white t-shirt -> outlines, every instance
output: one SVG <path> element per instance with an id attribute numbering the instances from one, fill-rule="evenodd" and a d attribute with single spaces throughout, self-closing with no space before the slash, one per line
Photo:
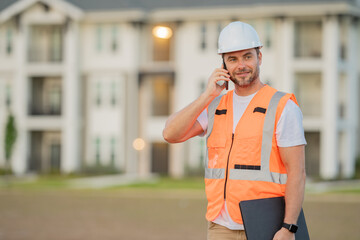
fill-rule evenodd
<path id="1" fill-rule="evenodd" d="M 277 124 L 276 130 L 275 134 L 276 134 L 277 145 L 280 147 L 290 147 L 295 146 L 307 144 L 306 143 L 303 126 L 302 123 L 303 117 L 302 113 L 300 109 L 292 100 L 288 100 Z M 256 93 L 248 96 L 237 96 L 234 90 L 233 99 L 233 132 L 235 132 L 236 125 L 245 111 L 248 105 Z M 231 218 L 228 212 L 226 202 L 225 203 L 221 211 L 221 212 L 213 222 L 219 224 L 228 228 L 232 230 L 242 230 L 245 228 L 241 224 L 234 222 Z M 197 120 L 200 124 L 206 133 L 208 123 L 207 113 L 206 108 L 199 116 Z"/>

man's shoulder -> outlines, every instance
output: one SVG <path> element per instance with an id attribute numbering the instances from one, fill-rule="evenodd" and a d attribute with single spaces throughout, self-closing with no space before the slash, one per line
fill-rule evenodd
<path id="1" fill-rule="evenodd" d="M 223 99 L 228 98 L 231 94 L 232 91 L 228 91 L 228 92 L 220 94 L 220 95 L 213 99 L 211 103 L 210 104 L 210 105 L 214 105 L 214 104 L 218 105 L 222 98 Z"/>
<path id="2" fill-rule="evenodd" d="M 231 94 L 232 91 L 228 91 L 227 93 L 221 94 L 218 96 L 209 104 L 207 108 L 208 114 L 208 116 L 214 115 L 217 107 L 218 107 L 221 101 L 223 105 L 224 104 L 227 105 L 225 101 L 225 103 L 223 102 L 224 100 L 227 101 L 227 100 Z"/>
<path id="3" fill-rule="evenodd" d="M 301 112 L 301 109 L 300 108 L 295 101 L 291 98 L 289 98 L 286 103 L 285 106 L 284 110 L 286 110 L 286 112 L 291 113 L 297 112 Z"/>

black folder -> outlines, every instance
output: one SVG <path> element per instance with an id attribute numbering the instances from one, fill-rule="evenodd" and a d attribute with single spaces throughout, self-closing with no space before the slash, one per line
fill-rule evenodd
<path id="1" fill-rule="evenodd" d="M 272 240 L 276 232 L 281 229 L 284 218 L 285 208 L 285 201 L 283 197 L 276 197 L 274 198 L 269 198 L 253 200 L 243 201 L 239 202 L 241 213 L 243 220 L 247 240 Z M 310 240 L 309 235 L 306 224 L 304 214 L 302 208 L 297 223 L 298 229 L 295 235 L 295 240 Z"/>

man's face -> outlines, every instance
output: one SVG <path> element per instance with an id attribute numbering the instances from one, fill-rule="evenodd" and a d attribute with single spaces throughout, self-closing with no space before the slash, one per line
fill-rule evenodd
<path id="1" fill-rule="evenodd" d="M 224 54 L 224 60 L 227 68 L 231 77 L 231 79 L 234 83 L 236 85 L 240 87 L 245 87 L 249 86 L 257 80 L 259 80 L 259 66 L 261 65 L 262 57 L 261 51 L 257 55 L 256 49 L 252 48 L 254 49 L 250 49 L 233 52 L 227 53 Z"/>

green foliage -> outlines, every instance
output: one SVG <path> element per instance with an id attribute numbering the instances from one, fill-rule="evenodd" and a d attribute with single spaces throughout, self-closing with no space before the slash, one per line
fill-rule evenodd
<path id="1" fill-rule="evenodd" d="M 114 174 L 118 174 L 122 172 L 117 169 L 111 164 L 107 165 L 103 165 L 99 163 L 96 164 L 91 166 L 84 166 L 83 169 L 82 173 L 85 175 L 99 175 Z"/>
<path id="2" fill-rule="evenodd" d="M 128 190 L 133 189 L 150 190 L 197 190 L 204 191 L 204 179 L 201 177 L 191 177 L 180 179 L 176 179 L 168 177 L 161 177 L 153 180 L 127 184 L 128 185 L 120 185 L 111 187 L 107 187 L 104 189 L 111 190 Z M 28 179 L 18 179 L 12 183 L 12 189 L 35 190 L 62 190 L 69 189 L 71 185 L 70 181 L 84 178 L 89 176 L 79 175 L 47 175 L 38 175 Z M 0 192 L 2 188 L 0 183 Z"/>
<path id="3" fill-rule="evenodd" d="M 355 172 L 355 177 L 353 178 L 360 179 L 360 154 L 356 159 Z"/>
<path id="4" fill-rule="evenodd" d="M 1 168 L 0 169 L 0 176 L 3 175 L 12 175 L 12 170 L 11 169 Z"/>
<path id="5" fill-rule="evenodd" d="M 27 178 L 22 178 L 12 181 L 11 186 L 12 189 L 31 190 L 57 190 L 66 189 L 69 187 L 68 180 L 73 178 L 74 177 L 70 177 L 61 175 L 42 175 L 38 176 L 35 176 Z M 1 187 L 0 185 L 0 189 L 1 191 Z"/>
<path id="6" fill-rule="evenodd" d="M 203 177 L 205 169 L 204 171 L 204 165 L 201 161 L 199 165 L 200 166 L 198 166 L 194 168 L 195 167 L 190 167 L 189 165 L 185 165 L 185 176 L 190 177 Z"/>
<path id="7" fill-rule="evenodd" d="M 160 177 L 157 181 L 153 182 L 141 182 L 128 185 L 124 186 L 112 187 L 115 188 L 131 188 L 162 189 L 188 189 L 203 190 L 205 187 L 204 179 L 201 177 L 189 177 L 178 179 L 173 178 L 169 177 Z"/>
<path id="8" fill-rule="evenodd" d="M 14 116 L 10 113 L 8 116 L 7 123 L 5 129 L 5 158 L 7 162 L 8 163 L 9 163 L 16 140 L 17 136 L 17 132 L 15 124 L 15 120 Z"/>

